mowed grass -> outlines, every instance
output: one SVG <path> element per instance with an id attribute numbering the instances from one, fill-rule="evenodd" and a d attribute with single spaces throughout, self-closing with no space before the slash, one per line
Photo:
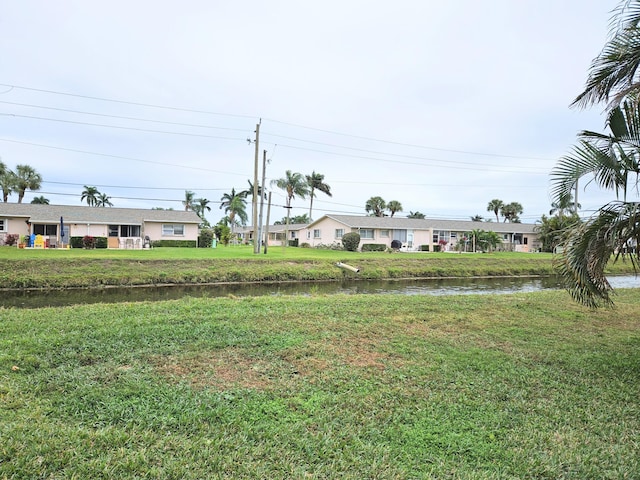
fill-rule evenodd
<path id="1" fill-rule="evenodd" d="M 20 289 L 25 288 L 99 288 L 111 286 L 239 282 L 284 281 L 334 281 L 346 278 L 380 279 L 448 277 L 553 275 L 552 254 L 501 253 L 487 254 L 426 253 L 365 253 L 290 247 L 286 249 L 279 247 L 271 248 L 267 255 L 254 255 L 250 246 L 210 249 L 180 248 L 157 248 L 150 250 L 28 250 L 11 247 L 0 247 L 0 288 Z M 631 262 L 618 262 L 610 265 L 609 273 L 628 273 L 633 271 Z M 338 261 L 360 268 L 360 272 L 355 276 L 336 267 Z"/>
<path id="2" fill-rule="evenodd" d="M 29 310 L 0 309 L 0 478 L 270 478 L 455 478 L 459 479 L 532 478 L 614 479 L 640 478 L 640 290 L 619 290 L 615 309 L 591 311 L 577 305 L 562 291 L 493 296 L 341 296 L 190 299 L 153 303 L 83 306 Z"/>

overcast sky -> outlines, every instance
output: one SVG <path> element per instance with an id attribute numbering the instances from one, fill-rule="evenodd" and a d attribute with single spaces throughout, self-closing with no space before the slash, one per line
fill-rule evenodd
<path id="1" fill-rule="evenodd" d="M 365 214 L 364 204 L 372 195 L 402 202 L 403 215 L 418 211 L 435 218 L 467 219 L 476 214 L 491 218 L 486 203 L 495 198 L 524 205 L 523 222 L 534 222 L 550 210 L 549 174 L 559 157 L 569 152 L 580 129 L 604 131 L 602 106 L 584 110 L 568 108 L 585 83 L 590 63 L 607 39 L 610 13 L 618 2 L 606 0 L 460 0 L 456 1 L 400 0 L 393 2 L 354 0 L 311 2 L 288 0 L 252 1 L 183 0 L 93 1 L 0 0 L 0 158 L 10 169 L 21 163 L 33 166 L 43 177 L 42 191 L 26 194 L 25 203 L 42 194 L 53 204 L 79 205 L 85 184 L 111 196 L 115 207 L 182 209 L 185 189 L 210 200 L 209 222 L 215 223 L 225 214 L 218 207 L 223 192 L 246 189 L 254 171 L 254 129 L 261 120 L 259 150 L 268 152 L 267 181 L 283 177 L 286 171 L 324 174 L 334 196 L 319 193 L 314 202 L 313 219 L 327 213 Z M 589 185 L 578 193 L 584 216 L 613 197 Z M 274 187 L 271 221 L 286 216 L 284 193 Z M 295 199 L 292 215 L 308 214 L 309 200 Z"/>

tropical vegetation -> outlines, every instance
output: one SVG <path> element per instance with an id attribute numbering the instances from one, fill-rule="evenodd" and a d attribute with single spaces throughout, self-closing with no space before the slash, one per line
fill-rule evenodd
<path id="1" fill-rule="evenodd" d="M 330 197 L 332 196 L 329 185 L 324 182 L 324 175 L 317 173 L 314 170 L 311 175 L 307 175 L 306 178 L 309 189 L 310 206 L 309 209 L 309 220 L 312 221 L 313 200 L 315 196 L 315 192 L 318 191 L 323 193 Z"/>
<path id="2" fill-rule="evenodd" d="M 15 192 L 18 196 L 17 202 L 22 203 L 27 190 L 36 191 L 40 189 L 42 184 L 42 176 L 31 166 L 22 164 L 16 165 L 15 171 L 10 169 L 0 159 L 0 187 L 2 191 L 3 202 L 8 202 L 8 197 Z"/>

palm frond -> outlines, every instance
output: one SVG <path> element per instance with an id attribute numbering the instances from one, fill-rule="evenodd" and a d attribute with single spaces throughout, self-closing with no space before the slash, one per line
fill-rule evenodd
<path id="1" fill-rule="evenodd" d="M 562 241 L 563 251 L 556 260 L 556 269 L 563 278 L 566 286 L 574 300 L 592 308 L 613 304 L 611 297 L 612 288 L 604 273 L 605 267 L 612 258 L 616 261 L 621 258 L 629 258 L 636 272 L 638 268 L 638 255 L 637 248 L 640 235 L 640 204 L 636 202 L 611 202 L 603 207 L 588 221 L 577 225 L 567 231 Z M 635 253 L 627 253 L 628 246 L 634 247 Z"/>

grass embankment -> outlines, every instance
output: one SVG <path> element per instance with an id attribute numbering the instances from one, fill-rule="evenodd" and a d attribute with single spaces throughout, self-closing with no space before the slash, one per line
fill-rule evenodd
<path id="1" fill-rule="evenodd" d="M 345 273 L 334 265 L 338 261 L 358 267 L 360 271 L 356 278 L 367 279 L 491 276 L 548 275 L 553 273 L 551 254 L 528 254 L 506 253 L 484 254 L 424 253 L 363 253 L 295 248 L 272 248 L 267 255 L 253 255 L 250 247 L 223 247 L 216 249 L 194 249 L 160 248 L 148 251 L 94 250 L 26 250 L 6 247 L 0 249 L 0 288 L 57 288 L 137 285 L 277 281 L 322 281 L 343 279 Z M 611 266 L 610 272 L 622 273 L 632 271 L 629 263 L 619 262 Z"/>
<path id="2" fill-rule="evenodd" d="M 638 478 L 640 462 L 640 290 L 622 290 L 616 297 L 616 310 L 589 311 L 571 302 L 567 294 L 559 291 L 495 296 L 358 296 L 197 299 L 152 303 L 84 306 L 0 311 L 0 478 L 458 478 L 462 479 L 505 478 Z"/>

